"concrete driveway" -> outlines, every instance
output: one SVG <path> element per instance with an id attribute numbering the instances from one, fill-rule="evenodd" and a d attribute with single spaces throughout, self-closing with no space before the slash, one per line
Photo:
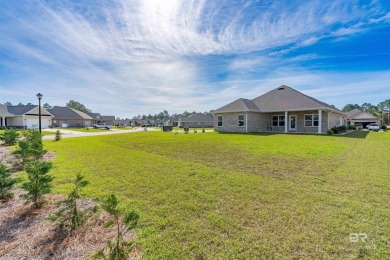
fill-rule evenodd
<path id="1" fill-rule="evenodd" d="M 94 132 L 83 132 L 64 129 L 50 129 L 45 129 L 45 131 L 50 132 L 56 132 L 57 130 L 61 130 L 60 131 L 62 135 L 62 138 L 71 138 L 80 137 L 93 136 L 108 135 L 117 134 L 128 133 L 143 132 L 145 128 L 136 128 L 132 129 L 126 130 L 121 130 L 111 129 L 110 131 Z M 43 136 L 43 140 L 54 140 L 55 136 L 53 135 L 46 135 L 48 136 Z M 151 128 L 147 128 L 147 131 L 162 131 L 159 129 Z"/>

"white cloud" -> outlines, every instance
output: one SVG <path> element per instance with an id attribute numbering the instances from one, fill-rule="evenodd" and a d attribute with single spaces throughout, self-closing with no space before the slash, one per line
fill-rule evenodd
<path id="1" fill-rule="evenodd" d="M 23 7 L 23 12 L 19 12 L 19 6 L 13 8 L 5 3 L 0 4 L 5 15 L 9 15 L 8 24 L 0 25 L 0 50 L 5 50 L 19 59 L 4 65 L 23 75 L 20 80 L 13 79 L 10 83 L 0 85 L 1 92 L 11 96 L 16 100 L 22 96 L 34 96 L 37 91 L 45 90 L 49 103 L 64 104 L 70 99 L 78 100 L 95 110 L 107 111 L 123 116 L 141 113 L 155 113 L 167 108 L 176 112 L 184 110 L 208 110 L 228 100 L 270 89 L 280 83 L 301 86 L 314 82 L 321 82 L 325 78 L 308 73 L 297 76 L 296 71 L 281 68 L 274 72 L 265 72 L 261 80 L 250 81 L 245 79 L 239 82 L 239 71 L 268 70 L 270 64 L 286 64 L 282 60 L 268 55 L 271 51 L 278 57 L 289 50 L 315 44 L 325 37 L 338 37 L 361 32 L 365 22 L 374 23 L 387 22 L 389 14 L 381 14 L 378 6 L 356 8 L 354 1 L 307 1 L 297 4 L 291 2 L 273 1 L 268 4 L 248 0 L 245 4 L 226 1 L 189 0 L 134 0 L 71 2 L 47 2 L 36 0 Z M 211 67 L 203 68 L 195 61 L 211 55 L 221 60 L 227 55 L 236 55 L 226 66 L 226 70 L 232 74 L 221 80 L 209 79 L 207 69 L 216 69 Z M 291 58 L 289 62 L 315 58 L 315 54 Z M 251 53 L 260 51 L 263 55 L 251 57 Z"/>

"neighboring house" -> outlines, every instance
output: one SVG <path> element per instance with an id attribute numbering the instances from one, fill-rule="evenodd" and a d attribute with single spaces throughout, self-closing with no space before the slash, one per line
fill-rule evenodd
<path id="1" fill-rule="evenodd" d="M 103 117 L 99 114 L 101 113 L 87 113 L 89 116 L 93 118 L 93 124 L 97 124 L 101 122 L 102 118 Z"/>
<path id="2" fill-rule="evenodd" d="M 244 99 L 239 99 L 218 109 L 213 111 L 214 119 L 214 130 L 220 132 L 265 132 L 270 131 L 275 132 L 320 133 L 324 133 L 331 128 L 337 126 L 345 125 L 347 115 L 330 105 L 308 96 L 289 87 L 283 85 L 252 100 Z"/>
<path id="3" fill-rule="evenodd" d="M 111 126 L 115 124 L 115 116 L 105 116 L 103 115 L 101 116 L 102 120 L 101 118 L 101 123 L 106 123 L 107 125 L 111 125 Z"/>
<path id="4" fill-rule="evenodd" d="M 58 127 L 92 127 L 94 120 L 91 116 L 85 113 L 72 108 L 55 106 L 54 108 L 47 110 L 54 116 L 53 121 L 53 126 Z"/>
<path id="5" fill-rule="evenodd" d="M 35 105 L 11 106 L 0 105 L 0 109 L 1 125 L 3 127 L 13 127 L 18 128 L 37 129 L 39 126 L 39 106 Z M 52 115 L 48 111 L 41 107 L 41 128 L 44 129 L 51 127 L 52 123 Z"/>
<path id="6" fill-rule="evenodd" d="M 187 117 L 179 117 L 178 124 L 178 126 L 183 128 L 186 127 L 190 127 L 194 128 L 199 127 L 199 128 L 204 127 L 213 127 L 214 121 L 213 123 L 214 119 L 212 116 L 201 113 L 195 113 Z"/>
<path id="7" fill-rule="evenodd" d="M 179 118 L 170 118 L 166 120 L 165 119 L 164 125 L 168 126 L 172 126 L 177 127 L 178 125 Z"/>
<path id="8" fill-rule="evenodd" d="M 354 109 L 354 110 L 347 112 L 347 120 L 348 124 L 353 125 L 358 124 L 362 124 L 363 128 L 366 128 L 367 125 L 371 123 L 379 123 L 377 124 L 381 125 L 381 120 L 377 117 L 365 111 L 362 111 L 358 109 Z"/>

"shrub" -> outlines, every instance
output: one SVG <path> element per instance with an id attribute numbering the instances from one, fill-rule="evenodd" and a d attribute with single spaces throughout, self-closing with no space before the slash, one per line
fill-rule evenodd
<path id="1" fill-rule="evenodd" d="M 334 127 L 330 129 L 332 130 L 334 134 L 337 134 L 339 132 L 338 127 Z"/>
<path id="2" fill-rule="evenodd" d="M 43 195 L 50 193 L 52 187 L 51 183 L 53 179 L 53 177 L 47 174 L 52 167 L 52 162 L 46 162 L 34 161 L 30 166 L 26 168 L 26 173 L 27 171 L 29 181 L 22 184 L 22 189 L 26 190 L 28 193 L 21 196 L 29 201 L 33 202 L 35 208 L 39 208 L 45 203 Z"/>
<path id="3" fill-rule="evenodd" d="M 347 129 L 348 128 L 344 125 L 340 126 L 338 128 L 339 131 L 346 131 Z"/>
<path id="4" fill-rule="evenodd" d="M 55 133 L 55 141 L 60 141 L 62 137 L 62 135 L 60 131 L 61 130 L 57 130 Z M 89 130 L 89 128 L 86 129 Z"/>
<path id="5" fill-rule="evenodd" d="M 89 182 L 79 173 L 78 172 L 75 179 L 69 179 L 68 182 L 73 184 L 73 190 L 69 193 L 67 198 L 56 203 L 61 208 L 49 217 L 50 220 L 58 222 L 61 227 L 70 227 L 71 229 L 75 229 L 81 226 L 85 223 L 85 219 L 87 216 L 85 211 L 80 211 L 77 206 L 77 200 L 80 199 L 81 195 L 82 188 L 86 186 Z"/>
<path id="6" fill-rule="evenodd" d="M 24 140 L 19 140 L 17 149 L 13 153 L 17 159 L 15 162 L 16 166 L 19 166 L 19 168 L 23 169 L 28 166 L 31 161 L 41 159 L 47 151 L 43 149 L 42 136 L 37 130 L 27 130 L 22 133 Z"/>
<path id="7" fill-rule="evenodd" d="M 381 129 L 386 130 L 387 130 L 387 126 L 386 125 L 382 125 L 381 128 Z"/>
<path id="8" fill-rule="evenodd" d="M 17 140 L 19 137 L 19 133 L 17 132 L 13 129 L 6 129 L 2 135 L 0 135 L 0 140 L 2 140 L 5 144 L 6 145 L 12 145 L 16 144 Z"/>
<path id="9" fill-rule="evenodd" d="M 107 247 L 97 252 L 94 256 L 95 259 L 115 259 L 120 260 L 125 259 L 129 259 L 129 255 L 132 249 L 133 245 L 132 241 L 125 241 L 123 238 L 125 234 L 129 232 L 136 227 L 138 222 L 139 216 L 136 212 L 132 211 L 128 212 L 118 209 L 118 201 L 115 195 L 111 194 L 102 204 L 102 208 L 111 216 L 111 220 L 105 223 L 105 227 L 110 227 L 114 225 L 116 226 L 116 235 L 114 239 L 107 242 Z"/>
<path id="10" fill-rule="evenodd" d="M 335 132 L 331 129 L 328 129 L 327 132 L 328 135 L 333 135 L 334 133 Z"/>
<path id="11" fill-rule="evenodd" d="M 0 161 L 0 200 L 11 199 L 15 195 L 10 191 L 13 189 L 14 185 L 21 181 L 20 180 L 19 178 L 13 178 L 12 179 L 10 170 L 3 164 Z"/>
<path id="12" fill-rule="evenodd" d="M 348 125 L 348 130 L 356 130 L 356 127 L 353 125 Z"/>

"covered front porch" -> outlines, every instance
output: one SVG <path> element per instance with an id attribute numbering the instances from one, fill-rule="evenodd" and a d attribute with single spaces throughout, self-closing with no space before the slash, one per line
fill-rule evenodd
<path id="1" fill-rule="evenodd" d="M 263 129 L 267 132 L 290 133 L 324 133 L 328 128 L 328 112 L 321 110 L 312 110 L 308 111 L 290 111 L 276 112 L 264 113 L 263 123 L 266 122 L 266 129 Z"/>

